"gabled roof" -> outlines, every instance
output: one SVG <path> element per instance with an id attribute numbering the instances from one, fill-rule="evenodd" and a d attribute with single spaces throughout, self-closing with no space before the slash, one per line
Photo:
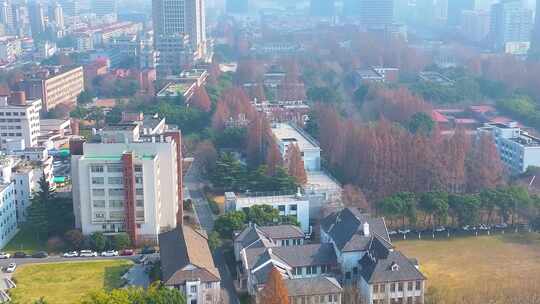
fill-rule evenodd
<path id="1" fill-rule="evenodd" d="M 274 240 L 280 239 L 301 238 L 305 238 L 305 234 L 300 227 L 292 225 L 278 225 L 274 226 L 261 226 L 260 229 L 262 231 L 269 237 Z"/>
<path id="2" fill-rule="evenodd" d="M 366 214 L 362 214 L 358 209 L 352 208 L 346 208 L 338 212 L 333 213 L 326 217 L 321 222 L 321 227 L 333 240 L 338 250 L 343 252 L 354 251 L 365 251 L 369 246 L 374 236 L 378 236 L 391 244 L 386 225 L 383 218 L 373 218 Z M 369 234 L 364 233 L 364 223 L 369 224 Z"/>
<path id="3" fill-rule="evenodd" d="M 383 238 L 375 237 L 370 245 L 368 253 L 360 260 L 361 270 L 361 274 L 365 281 L 370 284 L 377 283 L 390 282 L 407 281 L 426 280 L 425 276 L 416 268 L 417 263 L 403 255 L 401 252 L 393 250 Z"/>
<path id="4" fill-rule="evenodd" d="M 297 296 L 303 296 L 322 295 L 339 293 L 343 290 L 341 286 L 334 277 L 330 277 L 318 276 L 319 277 L 303 278 L 284 280 L 288 291 L 288 295 L 292 297 Z"/>
<path id="5" fill-rule="evenodd" d="M 337 259 L 332 244 L 310 244 L 308 245 L 266 248 L 259 248 L 247 249 L 245 252 L 249 270 L 255 269 L 270 260 L 273 260 L 289 266 L 294 267 L 317 265 L 337 265 Z"/>
<path id="6" fill-rule="evenodd" d="M 212 256 L 208 245 L 206 236 L 202 233 L 188 226 L 183 226 L 159 235 L 160 254 L 164 285 L 183 285 L 186 281 L 197 280 L 204 282 L 211 282 L 220 281 L 220 275 L 214 264 Z"/>
<path id="7" fill-rule="evenodd" d="M 235 238 L 235 242 L 240 243 L 242 248 L 276 247 L 275 241 L 280 239 L 303 238 L 306 236 L 299 227 L 292 225 L 261 226 L 249 225 L 244 228 Z"/>

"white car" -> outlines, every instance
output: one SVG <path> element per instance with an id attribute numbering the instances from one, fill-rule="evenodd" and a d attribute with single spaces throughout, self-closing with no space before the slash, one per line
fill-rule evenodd
<path id="1" fill-rule="evenodd" d="M 505 223 L 501 223 L 494 226 L 499 229 L 504 229 L 508 227 L 509 226 Z"/>
<path id="2" fill-rule="evenodd" d="M 79 256 L 82 257 L 97 257 L 98 255 L 98 253 L 94 251 L 88 250 L 81 250 Z"/>
<path id="3" fill-rule="evenodd" d="M 390 235 L 396 235 L 398 232 L 394 230 L 392 230 L 387 233 Z"/>
<path id="4" fill-rule="evenodd" d="M 118 251 L 114 250 L 111 250 L 107 251 L 103 252 L 102 251 L 101 256 L 106 257 L 112 257 L 117 256 L 119 255 Z"/>
<path id="5" fill-rule="evenodd" d="M 78 252 L 74 251 L 70 251 L 72 252 L 67 252 L 63 254 L 63 257 L 68 258 L 77 257 L 79 256 Z"/>
<path id="6" fill-rule="evenodd" d="M 15 271 L 16 267 L 17 267 L 15 263 L 11 263 L 7 266 L 6 271 L 6 272 L 11 273 L 13 273 Z"/>
<path id="7" fill-rule="evenodd" d="M 8 253 L 4 252 L 0 252 L 0 259 L 8 259 L 12 256 Z"/>
<path id="8" fill-rule="evenodd" d="M 409 229 L 400 229 L 397 231 L 401 234 L 407 234 L 411 232 L 411 230 Z"/>
<path id="9" fill-rule="evenodd" d="M 435 228 L 435 231 L 438 232 L 442 232 L 446 230 L 446 228 L 442 226 L 440 227 Z"/>

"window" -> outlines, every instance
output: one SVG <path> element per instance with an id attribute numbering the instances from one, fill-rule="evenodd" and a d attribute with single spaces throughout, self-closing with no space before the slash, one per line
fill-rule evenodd
<path id="1" fill-rule="evenodd" d="M 144 195 L 144 193 L 143 189 L 139 188 L 137 188 L 136 191 L 136 195 L 142 195 L 140 196 Z"/>
<path id="2" fill-rule="evenodd" d="M 136 202 L 136 207 L 144 207 L 144 200 L 140 199 L 137 199 Z"/>
<path id="3" fill-rule="evenodd" d="M 142 184 L 143 182 L 143 178 L 141 177 L 135 177 L 135 182 L 139 184 Z"/>
<path id="4" fill-rule="evenodd" d="M 323 274 L 327 272 L 327 267 L 328 266 L 324 265 L 319 266 L 321 267 L 321 273 L 323 273 Z"/>
<path id="5" fill-rule="evenodd" d="M 197 286 L 190 286 L 190 292 L 192 293 L 196 293 L 197 291 Z"/>
<path id="6" fill-rule="evenodd" d="M 416 290 L 421 290 L 422 284 L 422 282 L 420 281 L 416 281 Z"/>
<path id="7" fill-rule="evenodd" d="M 107 166 L 107 172 L 111 172 L 114 173 L 123 172 L 123 168 L 122 165 L 118 164 L 110 164 L 108 165 Z"/>
<path id="8" fill-rule="evenodd" d="M 102 177 L 92 177 L 92 184 L 97 185 L 103 185 L 104 183 L 104 178 Z"/>
<path id="9" fill-rule="evenodd" d="M 381 284 L 379 288 L 380 290 L 380 292 L 385 292 L 385 287 L 386 285 L 385 284 Z"/>
<path id="10" fill-rule="evenodd" d="M 137 172 L 142 172 L 142 165 L 135 165 L 134 171 Z"/>
<path id="11" fill-rule="evenodd" d="M 413 304 L 413 297 L 407 297 L 407 302 L 405 303 L 409 304 Z"/>
<path id="12" fill-rule="evenodd" d="M 94 218 L 97 219 L 104 219 L 105 217 L 105 213 L 103 212 L 95 212 L 94 214 Z"/>
<path id="13" fill-rule="evenodd" d="M 121 177 L 109 177 L 108 179 L 108 183 L 114 185 L 119 185 L 123 184 L 123 178 Z"/>
<path id="14" fill-rule="evenodd" d="M 422 304 L 423 302 L 422 297 L 420 296 L 416 296 L 415 299 L 415 304 Z"/>
<path id="15" fill-rule="evenodd" d="M 396 292 L 396 284 L 395 283 L 391 283 L 390 288 L 391 292 Z"/>
<path id="16" fill-rule="evenodd" d="M 311 266 L 312 272 L 312 274 L 317 274 L 317 266 Z"/>
<path id="17" fill-rule="evenodd" d="M 290 208 L 291 211 L 297 211 L 297 205 L 295 204 L 293 205 L 291 205 Z"/>
<path id="18" fill-rule="evenodd" d="M 373 293 L 378 293 L 379 291 L 379 285 L 375 284 L 374 286 L 373 284 Z"/>
<path id="19" fill-rule="evenodd" d="M 138 210 L 137 212 L 136 210 L 136 218 L 139 219 L 144 219 L 144 211 L 142 211 Z"/>
<path id="20" fill-rule="evenodd" d="M 92 195 L 95 196 L 104 196 L 105 194 L 105 190 L 103 189 L 92 189 Z"/>
<path id="21" fill-rule="evenodd" d="M 109 218 L 112 219 L 123 219 L 124 217 L 124 212 L 122 211 L 113 211 L 109 213 Z"/>
<path id="22" fill-rule="evenodd" d="M 124 201 L 122 200 L 110 200 L 109 203 L 109 207 L 114 208 L 123 208 L 124 206 Z"/>
<path id="23" fill-rule="evenodd" d="M 358 274 L 358 267 L 353 267 L 353 274 L 356 275 Z"/>
<path id="24" fill-rule="evenodd" d="M 96 208 L 105 208 L 105 200 L 93 200 L 93 207 Z"/>
<path id="25" fill-rule="evenodd" d="M 307 268 L 306 266 L 306 273 L 307 275 L 311 275 L 312 273 L 312 269 L 309 265 Z"/>
<path id="26" fill-rule="evenodd" d="M 279 212 L 285 212 L 285 205 L 279 205 L 278 208 Z"/>
<path id="27" fill-rule="evenodd" d="M 100 173 L 104 172 L 104 169 L 102 165 L 91 165 L 91 172 L 96 173 Z"/>
<path id="28" fill-rule="evenodd" d="M 403 291 L 403 283 L 401 282 L 399 283 L 398 284 L 398 291 L 401 291 L 399 292 Z"/>
<path id="29" fill-rule="evenodd" d="M 345 277 L 347 279 L 351 279 L 351 272 L 346 272 Z"/>
<path id="30" fill-rule="evenodd" d="M 207 294 L 206 297 L 206 302 L 212 302 L 212 295 L 211 294 Z"/>
<path id="31" fill-rule="evenodd" d="M 108 194 L 109 192 L 109 196 L 123 196 L 124 194 L 124 189 L 120 189 L 116 188 L 118 189 L 109 189 Z"/>
<path id="32" fill-rule="evenodd" d="M 413 289 L 413 282 L 408 282 L 407 285 L 407 289 L 408 291 L 412 291 Z"/>

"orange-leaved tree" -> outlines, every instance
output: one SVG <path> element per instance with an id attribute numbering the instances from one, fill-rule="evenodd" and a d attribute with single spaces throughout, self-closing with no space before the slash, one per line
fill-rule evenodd
<path id="1" fill-rule="evenodd" d="M 274 267 L 271 271 L 265 286 L 261 292 L 260 297 L 260 304 L 289 304 L 289 300 L 288 291 L 286 286 L 282 275 L 278 269 Z"/>
<path id="2" fill-rule="evenodd" d="M 286 156 L 287 166 L 289 175 L 293 176 L 299 184 L 305 184 L 307 181 L 307 176 L 304 165 L 303 159 L 299 147 L 295 144 L 291 144 L 288 148 Z"/>

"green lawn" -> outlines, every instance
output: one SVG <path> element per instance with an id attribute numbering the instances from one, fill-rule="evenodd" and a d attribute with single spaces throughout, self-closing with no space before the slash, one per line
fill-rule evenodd
<path id="1" fill-rule="evenodd" d="M 13 299 L 18 303 L 24 304 L 31 303 L 35 300 L 43 296 L 48 303 L 65 304 L 77 303 L 86 295 L 93 291 L 104 289 L 117 288 L 123 285 L 121 277 L 129 268 L 133 262 L 126 260 L 109 260 L 107 261 L 67 262 L 58 263 L 22 265 L 16 271 L 14 277 L 16 281 L 17 287 L 10 291 Z"/>
<path id="2" fill-rule="evenodd" d="M 421 269 L 428 278 L 428 287 L 434 287 L 439 295 L 447 299 L 451 303 L 458 300 L 459 295 L 473 297 L 483 293 L 488 294 L 502 290 L 519 290 L 533 282 L 540 282 L 540 234 L 519 235 L 507 234 L 507 235 L 473 237 L 468 237 L 446 240 L 399 241 L 395 242 L 396 248 L 411 258 L 418 258 Z"/>
<path id="3" fill-rule="evenodd" d="M 37 251 L 46 250 L 46 240 L 43 238 L 42 240 L 38 240 L 35 234 L 30 229 L 22 227 L 19 231 L 13 238 L 2 250 L 8 252 L 12 253 L 18 251 L 22 251 L 27 253 L 31 253 Z"/>

